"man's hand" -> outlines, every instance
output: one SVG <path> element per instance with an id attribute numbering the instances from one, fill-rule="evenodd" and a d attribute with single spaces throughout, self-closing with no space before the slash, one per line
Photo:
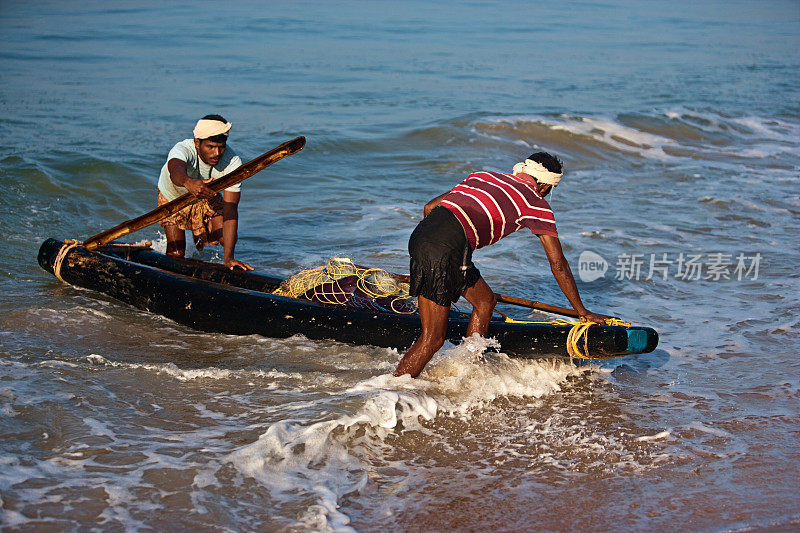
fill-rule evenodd
<path id="1" fill-rule="evenodd" d="M 227 268 L 231 270 L 240 269 L 246 271 L 255 270 L 252 266 L 245 262 L 234 259 L 227 259 L 224 263 Z"/>
<path id="2" fill-rule="evenodd" d="M 184 183 L 184 187 L 194 196 L 200 199 L 211 199 L 218 194 L 206 184 L 212 180 L 188 179 Z"/>
<path id="3" fill-rule="evenodd" d="M 170 178 L 174 185 L 185 188 L 195 197 L 201 199 L 212 199 L 216 194 L 207 184 L 212 181 L 211 179 L 205 180 L 191 178 L 187 173 L 186 162 L 180 159 L 173 158 L 168 161 L 168 167 Z"/>
<path id="4" fill-rule="evenodd" d="M 606 325 L 606 320 L 612 318 L 612 317 L 607 316 L 593 313 L 587 310 L 580 315 L 580 322 L 592 322 L 596 323 L 600 325 Z"/>

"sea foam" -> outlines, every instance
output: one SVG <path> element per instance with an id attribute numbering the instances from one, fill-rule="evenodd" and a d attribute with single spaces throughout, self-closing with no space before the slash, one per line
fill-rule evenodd
<path id="1" fill-rule="evenodd" d="M 476 336 L 456 346 L 448 345 L 435 356 L 434 361 L 417 380 L 406 375 L 398 378 L 385 373 L 362 381 L 341 392 L 341 400 L 353 409 L 350 413 L 314 422 L 299 419 L 282 421 L 269 425 L 257 440 L 231 453 L 224 462 L 232 463 L 241 474 L 255 479 L 269 489 L 271 496 L 286 506 L 297 501 L 299 494 L 309 504 L 298 525 L 324 530 L 349 530 L 350 518 L 339 510 L 340 498 L 363 488 L 369 481 L 370 457 L 379 456 L 389 435 L 413 431 L 430 433 L 437 417 L 454 417 L 465 420 L 497 398 L 538 398 L 561 390 L 567 378 L 591 371 L 592 366 L 578 367 L 562 361 L 531 361 L 512 359 L 500 353 L 485 353 L 488 348 L 497 349 L 497 342 Z"/>

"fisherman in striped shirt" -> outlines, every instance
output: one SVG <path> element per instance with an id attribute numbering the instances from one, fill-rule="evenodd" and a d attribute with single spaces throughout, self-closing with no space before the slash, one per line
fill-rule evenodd
<path id="1" fill-rule="evenodd" d="M 561 247 L 552 210 L 544 198 L 560 181 L 562 174 L 562 162 L 546 152 L 538 152 L 514 166 L 513 173 L 479 172 L 471 174 L 454 188 L 428 202 L 424 209 L 425 218 L 416 227 L 409 240 L 411 283 L 410 294 L 418 297 L 422 331 L 420 337 L 405 354 L 394 373 L 397 377 L 406 373 L 415 378 L 445 341 L 450 305 L 462 296 L 472 304 L 473 308 L 467 332 L 468 337 L 477 333 L 485 338 L 497 299 L 471 260 L 473 250 L 492 244 L 524 227 L 539 237 L 558 285 L 582 320 L 604 324 L 607 317 L 590 312 L 582 304 L 575 281 Z"/>

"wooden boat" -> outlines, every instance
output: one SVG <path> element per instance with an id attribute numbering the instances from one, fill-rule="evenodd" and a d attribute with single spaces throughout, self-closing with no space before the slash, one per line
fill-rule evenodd
<path id="1" fill-rule="evenodd" d="M 197 330 L 240 335 L 256 334 L 268 337 L 284 338 L 300 334 L 312 339 L 330 339 L 347 343 L 406 349 L 415 341 L 420 332 L 419 315 L 343 308 L 273 294 L 284 279 L 251 272 L 231 271 L 219 265 L 194 260 L 178 260 L 152 250 L 111 244 L 90 252 L 78 245 L 61 254 L 64 242 L 49 238 L 41 246 L 38 256 L 39 266 L 55 275 L 55 266 L 62 280 L 70 284 L 94 290 L 140 309 L 161 315 Z M 548 357 L 568 357 L 567 340 L 571 326 L 537 323 L 509 322 L 499 317 L 490 321 L 489 336 L 499 340 L 502 352 L 515 357 L 531 358 Z M 651 352 L 658 344 L 658 335 L 654 329 L 645 327 L 592 326 L 585 337 L 585 347 L 592 358 L 604 358 Z M 470 315 L 451 310 L 448 331 L 449 340 L 459 342 L 466 332 Z"/>

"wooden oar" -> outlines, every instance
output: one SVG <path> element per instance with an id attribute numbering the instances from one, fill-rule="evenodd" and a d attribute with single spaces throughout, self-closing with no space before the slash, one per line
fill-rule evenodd
<path id="1" fill-rule="evenodd" d="M 501 294 L 494 293 L 500 303 L 501 302 L 516 305 L 533 309 L 545 311 L 550 313 L 557 314 L 574 318 L 579 318 L 580 316 L 577 312 L 572 309 L 556 306 L 549 304 Z M 391 276 L 398 280 L 410 283 L 410 276 L 392 273 Z"/>
<path id="2" fill-rule="evenodd" d="M 89 251 L 94 250 L 113 240 L 134 232 L 158 222 L 199 201 L 199 199 L 188 193 L 182 196 L 138 217 L 122 223 L 112 228 L 87 239 L 81 245 Z M 278 160 L 300 151 L 305 145 L 305 137 L 300 136 L 273 149 L 241 166 L 232 172 L 209 183 L 209 187 L 216 192 L 221 191 L 238 183 L 252 176 Z"/>
<path id="3" fill-rule="evenodd" d="M 557 314 L 574 318 L 580 318 L 580 315 L 572 309 L 562 307 L 544 303 L 506 295 L 500 294 L 496 294 L 498 301 L 505 303 L 527 307 L 533 309 L 545 311 L 550 313 Z"/>

